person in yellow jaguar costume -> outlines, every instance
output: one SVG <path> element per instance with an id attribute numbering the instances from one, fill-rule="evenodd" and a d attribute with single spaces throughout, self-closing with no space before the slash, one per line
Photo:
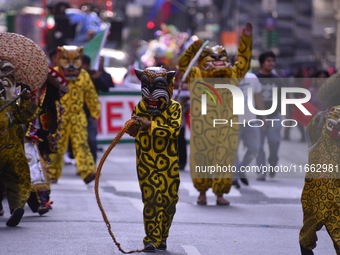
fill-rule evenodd
<path id="1" fill-rule="evenodd" d="M 127 133 L 135 137 L 137 170 L 139 183 L 142 194 L 142 198 L 144 205 L 143 215 L 144 217 L 144 226 L 146 235 L 144 238 L 145 252 L 152 252 L 157 249 L 165 251 L 167 247 L 166 242 L 174 215 L 176 211 L 176 205 L 178 201 L 178 191 L 180 182 L 178 166 L 178 136 L 180 132 L 182 115 L 181 105 L 176 101 L 171 99 L 173 92 L 173 83 L 175 71 L 168 71 L 161 67 L 150 67 L 143 70 L 135 69 L 136 74 L 142 85 L 142 99 L 135 107 L 132 113 L 132 117 L 140 124 L 139 128 Z"/>
<path id="2" fill-rule="evenodd" d="M 305 180 L 301 198 L 303 214 L 303 225 L 300 231 L 299 238 L 300 247 L 302 255 L 314 255 L 312 250 L 316 247 L 317 237 L 317 233 L 324 225 L 333 242 L 336 254 L 340 255 L 340 168 L 340 99 L 340 89 L 339 85 L 340 75 L 340 71 L 326 80 L 319 90 L 317 95 L 321 102 L 328 106 L 329 108 L 315 115 L 308 124 L 308 133 L 311 145 L 308 162 L 305 166 Z"/>
<path id="3" fill-rule="evenodd" d="M 24 146 L 24 133 L 23 124 L 28 124 L 37 116 L 40 110 L 30 99 L 32 96 L 32 92 L 40 88 L 44 83 L 48 74 L 48 65 L 46 57 L 44 53 L 40 47 L 30 39 L 18 34 L 12 33 L 0 33 L 0 139 L 0 178 L 1 184 L 5 187 L 11 215 L 5 225 L 13 228 L 19 224 L 24 214 L 24 207 L 30 195 L 31 185 L 30 170 L 25 153 Z M 16 88 L 19 83 L 27 85 L 27 89 L 21 97 L 17 93 Z"/>
<path id="4" fill-rule="evenodd" d="M 55 184 L 61 176 L 64 163 L 63 159 L 68 147 L 69 140 L 71 141 L 72 151 L 76 162 L 77 170 L 86 184 L 94 180 L 96 167 L 95 163 L 88 144 L 87 121 L 84 109 L 84 104 L 86 104 L 93 118 L 98 119 L 100 115 L 100 105 L 98 99 L 98 95 L 90 77 L 86 70 L 82 69 L 82 57 L 83 47 L 80 47 L 67 45 L 67 46 L 58 47 L 58 54 L 57 52 L 58 67 L 54 68 L 63 75 L 68 82 L 68 92 L 61 99 L 61 104 L 65 111 L 62 117 L 61 128 L 60 134 L 61 138 L 58 142 L 58 152 L 51 155 L 51 162 L 50 166 L 51 176 L 51 182 Z"/>
<path id="5" fill-rule="evenodd" d="M 229 63 L 227 52 L 223 46 L 206 47 L 200 54 L 197 61 L 199 67 L 192 67 L 187 77 L 187 81 L 190 89 L 190 163 L 191 174 L 195 188 L 200 192 L 197 203 L 201 205 L 207 205 L 206 191 L 211 187 L 213 191 L 217 196 L 216 205 L 230 205 L 229 201 L 223 198 L 224 193 L 228 194 L 232 184 L 232 172 L 228 171 L 211 174 L 209 172 L 197 171 L 197 169 L 205 169 L 212 166 L 229 167 L 235 165 L 236 154 L 238 141 L 238 125 L 230 125 L 231 119 L 234 123 L 238 121 L 238 117 L 233 114 L 233 100 L 231 92 L 225 88 L 214 89 L 214 84 L 231 84 L 237 86 L 249 69 L 251 60 L 252 50 L 252 25 L 247 23 L 241 36 L 238 51 L 238 62 L 233 66 Z M 196 54 L 204 42 L 197 40 L 179 57 L 178 64 L 181 73 L 185 74 Z M 201 103 L 202 94 L 210 94 L 207 100 L 207 111 L 204 116 L 201 111 Z M 220 119 L 229 121 L 226 124 L 213 126 L 214 119 Z"/>

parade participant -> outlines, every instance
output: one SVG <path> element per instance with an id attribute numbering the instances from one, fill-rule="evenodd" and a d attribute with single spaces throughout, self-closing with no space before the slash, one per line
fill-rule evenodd
<path id="1" fill-rule="evenodd" d="M 145 246 L 144 252 L 152 252 L 157 249 L 165 251 L 167 247 L 166 242 L 174 215 L 176 211 L 176 205 L 178 201 L 178 191 L 180 181 L 178 167 L 178 136 L 180 131 L 182 114 L 180 104 L 176 101 L 172 100 L 173 88 L 173 83 L 175 71 L 169 71 L 160 67 L 150 67 L 143 70 L 135 69 L 136 75 L 141 82 L 142 90 L 142 100 L 137 104 L 132 113 L 132 117 L 140 124 L 139 128 L 131 128 L 127 131 L 131 136 L 135 137 L 137 170 L 138 178 L 143 200 L 144 206 L 143 214 L 144 218 L 144 226 L 146 235 L 143 240 Z"/>
<path id="2" fill-rule="evenodd" d="M 59 73 L 50 66 L 47 79 L 41 89 L 35 91 L 35 103 L 40 106 L 41 111 L 37 117 L 28 125 L 25 140 L 25 146 L 26 156 L 29 163 L 31 175 L 31 184 L 32 190 L 29 198 L 27 202 L 33 212 L 37 212 L 41 215 L 46 213 L 52 208 L 50 198 L 50 194 L 51 190 L 50 185 L 50 172 L 48 166 L 50 161 L 49 157 L 51 153 L 56 153 L 58 148 L 57 146 L 57 142 L 60 138 L 60 127 L 63 110 L 59 99 L 66 94 L 68 90 L 66 79 Z"/>
<path id="3" fill-rule="evenodd" d="M 340 164 L 339 153 L 340 155 L 340 100 L 339 102 L 340 92 L 339 85 L 340 71 L 338 73 L 327 79 L 325 83 L 319 88 L 318 95 L 321 102 L 329 106 L 327 110 L 318 113 L 313 117 L 308 126 L 308 134 L 310 138 L 311 145 L 308 162 L 304 169 L 306 172 L 304 185 L 301 198 L 303 213 L 303 225 L 300 231 L 299 240 L 302 255 L 313 255 L 313 250 L 316 246 L 317 237 L 316 232 L 325 226 L 333 242 L 336 254 L 340 254 L 340 240 L 339 231 L 340 221 L 339 217 L 340 211 L 340 193 L 339 195 L 340 183 L 338 168 Z"/>
<path id="4" fill-rule="evenodd" d="M 13 103 L 0 112 L 0 129 L 1 133 L 0 144 L 1 151 L 0 162 L 0 178 L 6 189 L 6 193 L 10 209 L 11 215 L 6 224 L 8 226 L 15 226 L 19 224 L 24 213 L 24 206 L 30 195 L 30 172 L 25 155 L 23 144 L 24 135 L 22 130 L 20 124 L 27 124 L 36 114 L 37 107 L 27 99 L 31 98 L 31 94 L 28 90 L 23 98 L 23 103 L 21 107 Z M 10 101 L 2 99 L 0 101 L 0 107 L 4 106 Z M 0 66 L 4 62 L 0 60 Z"/>
<path id="5" fill-rule="evenodd" d="M 72 150 L 76 162 L 77 170 L 86 184 L 94 180 L 96 167 L 93 156 L 90 151 L 88 143 L 88 139 L 86 115 L 84 109 L 84 104 L 86 104 L 92 117 L 98 119 L 100 115 L 100 105 L 98 99 L 98 95 L 89 75 L 85 70 L 81 68 L 82 64 L 82 54 L 83 48 L 75 46 L 58 47 L 58 65 L 55 69 L 61 73 L 65 77 L 68 82 L 68 86 L 69 90 L 64 97 L 61 98 L 61 104 L 65 111 L 62 118 L 61 129 L 61 138 L 58 142 L 58 151 L 51 155 L 51 160 L 50 169 L 52 177 L 50 182 L 55 183 L 61 177 L 64 160 L 64 155 L 67 149 L 69 140 L 71 142 Z"/>
<path id="6" fill-rule="evenodd" d="M 198 57 L 198 67 L 192 67 L 187 78 L 190 90 L 190 135 L 190 165 L 193 182 L 195 187 L 200 193 L 197 203 L 201 205 L 207 205 L 206 191 L 212 187 L 213 192 L 217 195 L 216 205 L 230 205 L 229 201 L 223 198 L 224 193 L 228 194 L 232 184 L 232 172 L 220 172 L 213 175 L 208 172 L 196 172 L 197 168 L 201 168 L 218 165 L 223 167 L 234 166 L 236 157 L 238 138 L 238 125 L 230 126 L 230 122 L 238 122 L 237 116 L 233 114 L 233 100 L 231 92 L 227 89 L 223 88 L 214 89 L 214 84 L 222 84 L 231 83 L 236 86 L 240 82 L 236 78 L 242 79 L 249 69 L 250 65 L 252 50 L 252 25 L 248 22 L 240 39 L 238 51 L 238 63 L 232 67 L 228 61 L 228 56 L 226 51 L 223 46 L 206 47 Z M 180 57 L 178 63 L 180 71 L 184 74 L 202 45 L 202 41 L 198 40 L 191 44 L 185 52 Z M 219 102 L 215 104 L 215 98 L 208 97 L 207 102 L 208 110 L 205 115 L 201 115 L 201 100 L 202 94 L 205 94 L 204 90 L 212 91 L 219 98 Z M 221 119 L 228 120 L 228 124 L 213 126 L 213 119 Z"/>
<path id="7" fill-rule="evenodd" d="M 6 223 L 9 226 L 13 227 L 19 224 L 24 213 L 24 207 L 30 194 L 30 171 L 25 154 L 24 147 L 24 133 L 21 124 L 27 124 L 35 118 L 39 111 L 38 107 L 34 103 L 29 100 L 32 93 L 28 90 L 23 91 L 24 95 L 20 98 L 15 95 L 15 91 L 17 83 L 27 84 L 32 91 L 40 88 L 46 79 L 48 71 L 48 66 L 46 56 L 39 46 L 29 39 L 23 36 L 12 33 L 0 33 L 0 82 L 3 87 L 0 102 L 0 130 L 1 134 L 0 139 L 0 178 L 6 190 L 7 199 L 9 203 L 11 216 Z"/>

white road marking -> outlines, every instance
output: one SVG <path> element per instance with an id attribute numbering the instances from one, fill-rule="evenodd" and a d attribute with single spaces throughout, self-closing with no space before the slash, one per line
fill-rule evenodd
<path id="1" fill-rule="evenodd" d="M 250 188 L 252 188 L 260 192 L 264 193 L 264 195 L 270 198 L 287 198 L 296 199 L 301 197 L 301 195 L 302 189 L 300 188 L 289 186 L 279 186 L 251 185 Z"/>
<path id="2" fill-rule="evenodd" d="M 136 156 L 126 156 L 128 155 L 120 156 L 114 155 L 112 156 L 108 156 L 106 160 L 111 162 L 114 163 L 124 163 L 131 162 L 135 163 L 136 161 Z"/>
<path id="3" fill-rule="evenodd" d="M 128 199 L 130 202 L 138 211 L 143 212 L 144 205 L 141 199 L 128 198 Z"/>
<path id="4" fill-rule="evenodd" d="M 278 186 L 256 185 L 251 185 L 246 188 L 248 189 L 255 190 L 264 194 L 267 198 L 272 198 L 300 199 L 302 190 L 301 188 L 290 186 Z M 124 180 L 110 180 L 105 182 L 110 186 L 114 186 L 117 191 L 122 192 L 128 192 L 141 193 L 140 188 L 137 180 L 130 181 Z M 79 189 L 86 190 L 87 187 L 80 178 L 79 180 L 67 180 L 67 182 L 62 182 L 60 187 L 59 184 L 52 186 L 52 190 L 55 186 L 58 189 L 66 189 L 72 187 L 72 189 Z M 187 191 L 189 196 L 198 196 L 198 192 L 194 186 L 192 182 L 180 182 L 180 191 Z M 238 189 L 232 187 L 229 193 L 225 197 L 241 197 L 242 195 Z M 206 192 L 207 197 L 216 197 L 211 188 Z"/>
<path id="5" fill-rule="evenodd" d="M 80 179 L 64 179 L 62 178 L 58 179 L 58 183 L 56 184 L 52 184 L 51 186 L 51 190 L 65 190 L 69 189 L 74 190 L 88 190 L 88 187 L 80 177 L 78 178 Z"/>
<path id="6" fill-rule="evenodd" d="M 189 196 L 198 196 L 198 192 L 199 193 L 195 187 L 194 186 L 192 182 L 181 182 L 180 185 L 180 189 L 184 189 L 188 191 L 189 192 Z M 232 187 L 230 191 L 227 196 L 234 197 L 241 197 L 241 195 L 240 191 Z M 206 196 L 209 197 L 213 197 L 217 196 L 212 192 L 212 189 L 210 189 L 206 192 Z"/>
<path id="7" fill-rule="evenodd" d="M 189 245 L 181 245 L 182 247 L 188 255 L 201 255 L 201 253 L 197 250 L 195 246 Z"/>
<path id="8" fill-rule="evenodd" d="M 111 180 L 106 182 L 111 186 L 115 187 L 116 190 L 122 192 L 140 192 L 140 188 L 137 179 L 136 181 L 114 180 L 115 181 Z"/>

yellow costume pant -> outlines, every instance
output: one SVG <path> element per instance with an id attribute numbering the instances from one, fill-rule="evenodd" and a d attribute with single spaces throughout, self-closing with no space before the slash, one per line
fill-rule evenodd
<path id="1" fill-rule="evenodd" d="M 311 250 L 316 247 L 317 236 L 316 232 L 325 226 L 333 242 L 337 254 L 340 254 L 340 182 L 339 175 L 340 169 L 338 169 L 340 165 L 340 140 L 332 138 L 330 132 L 327 131 L 325 122 L 323 123 L 321 137 L 317 133 L 317 127 L 319 123 L 319 116 L 315 116 L 308 125 L 308 132 L 311 139 L 311 144 L 319 143 L 309 154 L 308 167 L 314 166 L 317 169 L 318 164 L 328 166 L 325 173 L 323 168 L 313 172 L 307 172 L 301 198 L 303 213 L 303 226 L 300 231 L 299 240 L 300 244 L 307 250 Z"/>
<path id="2" fill-rule="evenodd" d="M 57 179 L 61 177 L 63 165 L 64 165 L 64 155 L 66 152 L 68 146 L 68 142 L 71 141 L 73 154 L 75 158 L 77 169 L 77 171 L 84 180 L 88 175 L 96 170 L 96 166 L 88 144 L 87 121 L 86 115 L 83 106 L 86 103 L 92 117 L 98 119 L 100 114 L 100 106 L 98 100 L 98 95 L 89 74 L 82 68 L 77 81 L 69 81 L 68 86 L 69 90 L 66 95 L 61 98 L 62 107 L 66 110 L 62 116 L 61 129 L 61 138 L 58 142 L 58 152 L 50 155 L 51 161 L 50 168 L 51 178 Z"/>
<path id="3" fill-rule="evenodd" d="M 78 173 L 81 175 L 82 179 L 86 178 L 86 176 L 95 171 L 96 167 L 94 160 L 89 147 L 87 137 L 88 137 L 87 130 L 87 119 L 85 113 L 80 113 L 76 115 L 69 115 L 65 113 L 62 118 L 61 128 L 61 132 L 60 134 L 62 138 L 58 141 L 58 152 L 50 155 L 51 161 L 50 170 L 52 177 L 57 179 L 61 177 L 62 173 L 62 169 L 64 164 L 64 155 L 67 150 L 69 141 L 71 142 L 73 154 L 75 159 Z"/>
<path id="4" fill-rule="evenodd" d="M 15 103 L 8 107 L 0 113 L 0 178 L 2 184 L 6 187 L 6 191 L 11 213 L 12 213 L 15 208 L 25 206 L 26 202 L 30 195 L 31 187 L 30 171 L 24 149 L 24 133 L 19 124 L 28 124 L 33 119 L 36 114 L 36 106 L 26 100 L 22 104 L 21 110 Z M 0 107 L 4 105 L 9 101 L 6 100 L 0 100 Z"/>
<path id="5" fill-rule="evenodd" d="M 242 34 L 238 51 L 238 56 L 239 62 L 232 68 L 228 74 L 220 74 L 219 78 L 214 77 L 219 73 L 214 69 L 205 71 L 193 66 L 188 76 L 190 92 L 190 163 L 191 175 L 195 188 L 200 192 L 204 192 L 211 188 L 216 195 L 221 195 L 224 193 L 229 193 L 232 183 L 232 172 L 223 172 L 211 174 L 206 172 L 202 172 L 205 168 L 218 166 L 223 167 L 235 166 L 238 141 L 238 124 L 230 126 L 231 120 L 236 123 L 238 120 L 237 116 L 233 114 L 233 98 L 231 93 L 228 89 L 222 88 L 215 89 L 222 100 L 215 100 L 217 95 L 213 95 L 214 99 L 207 95 L 207 111 L 206 115 L 202 115 L 201 109 L 202 104 L 201 99 L 202 94 L 207 94 L 201 89 L 210 90 L 200 83 L 204 83 L 213 88 L 215 84 L 231 84 L 237 86 L 248 70 L 250 65 L 252 50 L 252 37 L 243 36 Z M 185 73 L 189 65 L 191 60 L 200 48 L 193 43 L 180 57 L 178 63 L 181 72 Z M 213 126 L 214 119 L 220 119 L 229 121 L 226 124 Z"/>
<path id="6" fill-rule="evenodd" d="M 144 209 L 143 213 L 144 219 L 144 226 L 146 235 L 143 240 L 145 245 L 149 243 L 153 243 L 158 247 L 162 240 L 166 240 L 169 234 L 169 230 L 176 210 L 176 205 L 178 201 L 178 192 L 180 181 L 178 167 L 178 144 L 177 139 L 180 131 L 181 119 L 181 105 L 172 99 L 170 106 L 161 115 L 153 116 L 147 113 L 144 104 L 140 102 L 134 109 L 133 114 L 145 119 L 152 121 L 152 123 L 148 130 L 140 130 L 135 139 L 137 160 L 137 171 L 139 183 L 142 194 L 142 198 L 144 205 Z"/>

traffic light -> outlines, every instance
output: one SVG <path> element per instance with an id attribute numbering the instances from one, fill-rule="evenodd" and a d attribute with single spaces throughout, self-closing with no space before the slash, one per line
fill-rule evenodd
<path id="1" fill-rule="evenodd" d="M 155 27 L 155 23 L 151 21 L 147 22 L 147 28 L 149 29 L 153 29 Z"/>

